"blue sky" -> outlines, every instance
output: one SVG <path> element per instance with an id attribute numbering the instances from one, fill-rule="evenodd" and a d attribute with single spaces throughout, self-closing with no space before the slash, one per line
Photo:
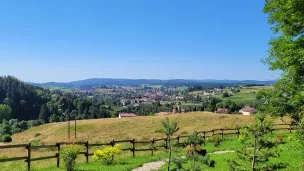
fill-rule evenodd
<path id="1" fill-rule="evenodd" d="M 31 0 L 23 1 L 10 0 L 5 2 L 1 0 L 0 9 L 0 75 L 13 75 L 25 81 L 41 82 L 56 81 L 64 82 L 90 78 L 145 78 L 172 79 L 176 78 L 191 79 L 246 79 L 269 80 L 278 78 L 278 72 L 268 71 L 268 67 L 261 63 L 261 59 L 266 57 L 268 47 L 267 43 L 271 36 L 271 32 L 267 20 L 267 16 L 262 13 L 264 0 L 245 1 L 241 0 L 185 0 L 120 0 L 100 0 L 92 1 L 69 0 L 35 1 Z"/>

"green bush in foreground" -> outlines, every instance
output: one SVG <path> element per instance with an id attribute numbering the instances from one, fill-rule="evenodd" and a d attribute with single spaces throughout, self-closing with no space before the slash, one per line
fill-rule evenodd
<path id="1" fill-rule="evenodd" d="M 72 145 L 65 147 L 60 151 L 60 158 L 64 163 L 65 167 L 67 170 L 68 171 L 73 171 L 74 165 L 75 165 L 75 161 L 81 149 L 81 147 Z"/>
<path id="2" fill-rule="evenodd" d="M 302 156 L 301 154 L 302 160 L 302 161 L 300 165 L 300 169 L 303 170 L 304 168 L 304 117 L 303 117 L 300 122 L 298 126 L 297 135 L 297 137 L 299 141 L 302 146 L 301 150 L 302 152 Z"/>

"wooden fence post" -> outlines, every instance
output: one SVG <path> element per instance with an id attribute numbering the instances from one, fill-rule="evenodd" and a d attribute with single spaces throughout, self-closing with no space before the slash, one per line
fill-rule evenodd
<path id="1" fill-rule="evenodd" d="M 222 136 L 222 141 L 224 138 L 224 129 L 221 129 L 222 133 L 221 132 Z"/>
<path id="2" fill-rule="evenodd" d="M 135 157 L 135 139 L 133 139 L 132 144 L 133 146 L 132 147 L 133 157 Z"/>
<path id="3" fill-rule="evenodd" d="M 89 157 L 89 143 L 87 140 L 85 145 L 86 149 L 86 155 L 85 153 L 86 159 L 86 163 L 88 163 Z"/>
<path id="4" fill-rule="evenodd" d="M 180 142 L 180 138 L 178 134 L 177 139 L 177 143 L 179 146 Z"/>
<path id="5" fill-rule="evenodd" d="M 213 134 L 212 136 L 214 136 L 215 132 L 214 134 L 214 130 L 212 130 Z"/>
<path id="6" fill-rule="evenodd" d="M 290 124 L 290 133 L 292 133 L 292 124 Z"/>
<path id="7" fill-rule="evenodd" d="M 165 149 L 168 149 L 168 138 L 166 138 L 165 141 Z"/>
<path id="8" fill-rule="evenodd" d="M 241 128 L 237 127 L 237 132 L 238 138 L 240 135 L 240 129 Z"/>
<path id="9" fill-rule="evenodd" d="M 111 144 L 113 148 L 115 144 L 115 140 L 112 140 L 111 143 Z M 114 160 L 114 155 L 112 155 L 112 160 Z"/>
<path id="10" fill-rule="evenodd" d="M 204 130 L 203 133 L 204 145 L 207 143 L 205 142 L 206 140 L 206 132 Z"/>
<path id="11" fill-rule="evenodd" d="M 60 153 L 59 155 L 60 151 L 60 143 L 56 143 L 57 148 L 57 152 L 59 153 L 56 154 L 57 158 L 57 165 L 58 169 L 60 165 L 60 157 L 59 159 L 60 155 L 59 157 Z"/>
<path id="12" fill-rule="evenodd" d="M 31 163 L 31 143 L 29 143 L 27 147 L 28 153 L 27 161 L 28 171 L 30 171 Z"/>
<path id="13" fill-rule="evenodd" d="M 152 142 L 152 150 L 151 154 L 153 157 L 154 153 L 154 145 L 155 141 L 153 137 Z"/>

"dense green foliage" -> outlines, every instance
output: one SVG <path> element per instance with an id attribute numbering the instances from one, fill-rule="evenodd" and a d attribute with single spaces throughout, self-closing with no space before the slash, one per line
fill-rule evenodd
<path id="1" fill-rule="evenodd" d="M 272 27 L 274 35 L 269 43 L 270 47 L 268 55 L 269 55 L 265 62 L 270 65 L 270 70 L 278 70 L 282 71 L 282 77 L 276 84 L 274 89 L 262 94 L 266 97 L 268 103 L 264 106 L 264 110 L 274 115 L 278 115 L 283 116 L 288 114 L 298 122 L 304 113 L 304 38 L 304 0 L 267 0 L 263 11 L 269 15 L 268 20 Z"/>
<path id="2" fill-rule="evenodd" d="M 0 138 L 2 143 L 3 142 L 11 142 L 12 140 L 11 135 L 7 134 L 2 135 Z"/>
<path id="3" fill-rule="evenodd" d="M 226 100 L 222 102 L 217 104 L 216 107 L 219 108 L 224 108 L 228 109 L 228 113 L 238 113 L 239 111 L 243 106 L 243 104 L 237 104 L 237 103 L 230 100 Z"/>
<path id="4" fill-rule="evenodd" d="M 12 110 L 8 105 L 4 104 L 0 104 L 0 121 L 3 121 L 4 119 L 7 120 L 11 118 L 11 114 Z"/>
<path id="5" fill-rule="evenodd" d="M 44 123 L 40 120 L 35 120 L 23 121 L 19 121 L 16 119 L 12 119 L 8 121 L 7 120 L 3 120 L 1 124 L 0 122 L 0 137 L 4 136 L 5 135 L 10 135 L 21 132 L 25 130 L 33 127 L 36 126 L 43 124 Z"/>

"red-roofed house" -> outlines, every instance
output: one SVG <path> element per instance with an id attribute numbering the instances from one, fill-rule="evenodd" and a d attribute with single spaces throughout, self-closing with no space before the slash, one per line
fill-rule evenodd
<path id="1" fill-rule="evenodd" d="M 154 114 L 159 116 L 163 115 L 169 115 L 171 113 L 167 112 L 161 112 Z"/>
<path id="2" fill-rule="evenodd" d="M 221 114 L 228 114 L 228 109 L 224 108 L 218 108 L 216 112 L 216 113 Z"/>
<path id="3" fill-rule="evenodd" d="M 239 113 L 242 113 L 244 115 L 248 115 L 255 114 L 257 111 L 255 108 L 247 106 L 246 106 L 240 110 L 239 109 Z"/>
<path id="4" fill-rule="evenodd" d="M 120 113 L 119 116 L 119 118 L 132 117 L 136 117 L 137 115 L 133 113 Z"/>

